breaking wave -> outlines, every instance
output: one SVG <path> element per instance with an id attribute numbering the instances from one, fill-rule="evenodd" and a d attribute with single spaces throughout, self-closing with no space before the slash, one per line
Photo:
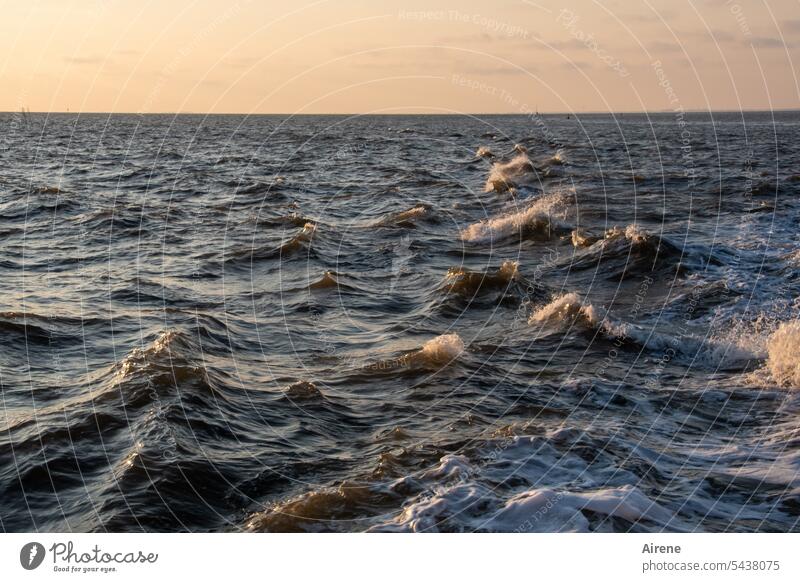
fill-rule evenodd
<path id="1" fill-rule="evenodd" d="M 524 151 L 509 161 L 505 162 L 496 162 L 493 164 L 485 185 L 485 191 L 501 193 L 516 189 L 520 186 L 532 180 L 536 179 L 537 175 L 535 167 Z"/>
<path id="2" fill-rule="evenodd" d="M 422 348 L 417 354 L 432 363 L 441 364 L 447 364 L 459 358 L 465 349 L 465 345 L 463 341 L 457 333 L 451 333 L 449 334 L 441 335 L 426 342 Z"/>
<path id="3" fill-rule="evenodd" d="M 602 264 L 606 280 L 623 280 L 635 275 L 655 273 L 667 274 L 676 272 L 680 274 L 688 270 L 687 261 L 694 259 L 701 265 L 704 260 L 713 261 L 712 257 L 696 258 L 688 248 L 684 252 L 667 238 L 651 234 L 634 223 L 623 229 L 616 227 L 608 230 L 603 237 L 590 236 L 580 229 L 574 230 L 571 235 L 572 244 L 579 250 L 570 260 L 568 267 L 572 270 L 581 270 L 595 268 Z"/>
<path id="4" fill-rule="evenodd" d="M 392 213 L 378 221 L 377 226 L 391 226 L 403 228 L 414 228 L 417 222 L 424 221 L 435 221 L 435 216 L 432 205 L 427 204 L 418 204 L 410 208 L 399 212 Z"/>
<path id="5" fill-rule="evenodd" d="M 768 355 L 767 366 L 776 383 L 782 386 L 800 390 L 800 321 L 792 321 L 781 324 L 775 332 L 770 336 L 767 347 Z"/>
<path id="6" fill-rule="evenodd" d="M 670 358 L 694 358 L 695 363 L 713 368 L 747 369 L 752 362 L 758 362 L 762 359 L 757 352 L 733 338 L 716 335 L 705 337 L 699 334 L 700 330 L 692 334 L 677 329 L 671 334 L 669 325 L 663 324 L 657 328 L 620 320 L 610 315 L 606 309 L 589 304 L 576 293 L 570 292 L 557 297 L 532 312 L 528 321 L 530 325 L 543 325 L 556 326 L 557 330 L 565 325 L 581 327 L 599 332 L 606 338 L 652 351 L 671 354 Z"/>
<path id="7" fill-rule="evenodd" d="M 461 295 L 472 296 L 483 290 L 507 289 L 511 284 L 519 279 L 518 262 L 514 261 L 505 261 L 500 267 L 495 270 L 483 272 L 472 271 L 464 268 L 452 268 L 448 271 L 444 285 L 447 292 Z"/>
<path id="8" fill-rule="evenodd" d="M 498 241 L 512 237 L 531 238 L 546 240 L 570 230 L 559 222 L 559 218 L 564 217 L 571 197 L 560 191 L 538 197 L 524 209 L 485 220 L 469 226 L 461 232 L 461 239 L 468 242 L 483 243 Z"/>

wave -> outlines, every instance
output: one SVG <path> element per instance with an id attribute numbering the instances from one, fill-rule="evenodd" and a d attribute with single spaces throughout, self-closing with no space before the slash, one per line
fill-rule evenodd
<path id="1" fill-rule="evenodd" d="M 90 226 L 93 230 L 110 229 L 116 231 L 127 231 L 146 232 L 150 224 L 156 224 L 163 227 L 166 222 L 176 219 L 180 216 L 181 210 L 177 205 L 166 209 L 134 204 L 115 204 L 114 206 L 95 210 L 90 212 L 79 214 L 69 220 L 85 226 Z"/>
<path id="2" fill-rule="evenodd" d="M 354 519 L 361 515 L 370 513 L 383 506 L 394 497 L 380 492 L 368 486 L 356 483 L 345 482 L 336 487 L 328 487 L 302 494 L 285 501 L 277 503 L 266 509 L 249 517 L 244 526 L 245 531 L 260 532 L 310 532 L 327 531 L 331 529 L 331 524 Z"/>
<path id="3" fill-rule="evenodd" d="M 394 522 L 373 528 L 372 531 L 406 532 L 443 531 L 464 531 L 468 529 L 478 531 L 526 533 L 539 532 L 566 532 L 583 533 L 594 531 L 587 512 L 601 523 L 611 518 L 619 518 L 633 524 L 646 523 L 655 531 L 662 529 L 675 519 L 674 514 L 647 497 L 637 488 L 630 484 L 619 487 L 572 493 L 548 488 L 533 489 L 513 496 L 499 509 L 489 516 L 476 515 L 475 509 L 487 495 L 487 491 L 479 487 L 458 486 L 451 489 L 446 489 L 409 506 Z M 453 521 L 466 521 L 470 527 L 453 527 Z"/>
<path id="4" fill-rule="evenodd" d="M 309 290 L 323 290 L 339 288 L 340 284 L 337 278 L 337 273 L 330 271 L 326 271 L 320 279 L 312 283 L 308 287 Z"/>
<path id="5" fill-rule="evenodd" d="M 9 311 L 0 313 L 0 331 L 13 342 L 17 342 L 17 337 L 22 337 L 27 344 L 51 345 L 55 346 L 64 343 L 82 342 L 84 333 L 90 330 L 92 334 L 101 334 L 110 331 L 110 322 L 105 319 L 90 317 L 76 317 L 64 315 L 41 315 L 30 312 Z"/>
<path id="6" fill-rule="evenodd" d="M 268 226 L 289 226 L 303 228 L 308 224 L 316 224 L 316 221 L 297 212 L 292 212 L 288 214 L 270 218 L 257 218 L 259 223 Z"/>
<path id="7" fill-rule="evenodd" d="M 313 382 L 307 381 L 298 381 L 287 387 L 284 391 L 284 395 L 289 399 L 294 401 L 299 400 L 315 400 L 323 397 L 321 392 Z"/>
<path id="8" fill-rule="evenodd" d="M 467 242 L 482 243 L 498 241 L 516 236 L 523 238 L 533 238 L 539 240 L 550 240 L 553 236 L 569 232 L 568 228 L 558 222 L 555 216 L 564 216 L 565 208 L 572 198 L 565 193 L 560 191 L 538 197 L 526 208 L 515 212 L 488 219 L 472 225 L 461 231 L 461 239 Z"/>
<path id="9" fill-rule="evenodd" d="M 402 211 L 392 213 L 380 219 L 375 226 L 387 226 L 403 228 L 414 228 L 417 222 L 424 221 L 435 222 L 436 218 L 433 209 L 433 205 L 421 203 Z"/>
<path id="10" fill-rule="evenodd" d="M 465 345 L 463 341 L 457 333 L 450 333 L 438 336 L 426 342 L 418 353 L 417 351 L 414 357 L 420 357 L 430 363 L 446 365 L 459 358 L 465 349 Z"/>
<path id="11" fill-rule="evenodd" d="M 46 185 L 42 186 L 34 187 L 31 191 L 37 194 L 54 194 L 58 195 L 63 193 L 63 190 L 57 186 L 53 186 Z"/>
<path id="12" fill-rule="evenodd" d="M 493 164 L 485 185 L 485 191 L 501 193 L 517 189 L 521 185 L 537 177 L 536 169 L 526 153 L 522 152 L 508 162 L 496 162 Z"/>
<path id="13" fill-rule="evenodd" d="M 579 248 L 586 248 L 590 247 L 601 239 L 601 237 L 587 235 L 583 229 L 574 229 L 571 234 L 571 241 L 574 247 Z"/>
<path id="14" fill-rule="evenodd" d="M 306 285 L 300 285 L 292 287 L 282 287 L 281 293 L 304 292 L 323 292 L 331 290 L 338 290 L 344 292 L 351 292 L 358 293 L 362 291 L 356 285 L 343 282 L 354 278 L 351 276 L 327 269 L 319 278 Z"/>
<path id="15" fill-rule="evenodd" d="M 29 221 L 33 223 L 41 214 L 50 220 L 56 215 L 73 214 L 82 210 L 81 204 L 75 199 L 59 195 L 23 196 L 15 197 L 8 202 L 0 204 L 0 210 L 5 221 L 25 220 L 27 226 Z"/>
<path id="16" fill-rule="evenodd" d="M 763 359 L 756 350 L 733 337 L 718 335 L 707 337 L 689 334 L 684 330 L 671 330 L 668 324 L 664 323 L 664 331 L 615 318 L 604 308 L 592 305 L 575 292 L 570 292 L 556 297 L 531 313 L 528 321 L 530 325 L 555 326 L 561 329 L 564 325 L 581 327 L 598 332 L 608 339 L 634 345 L 647 350 L 671 355 L 669 359 L 675 358 L 690 359 L 696 364 L 717 369 L 744 370 L 750 368 L 752 364 Z"/>
<path id="17" fill-rule="evenodd" d="M 607 230 L 603 238 L 590 236 L 581 230 L 572 231 L 572 244 L 581 251 L 572 256 L 568 266 L 570 270 L 584 270 L 604 265 L 604 272 L 611 272 L 606 276 L 606 280 L 623 280 L 631 276 L 658 272 L 683 274 L 689 269 L 683 257 L 690 258 L 689 248 L 685 253 L 668 239 L 649 233 L 634 223 L 623 229 L 618 227 Z M 713 256 L 708 262 L 716 262 Z"/>
<path id="18" fill-rule="evenodd" d="M 350 382 L 360 379 L 374 379 L 376 375 L 394 376 L 407 374 L 414 375 L 420 372 L 428 372 L 443 369 L 458 361 L 466 351 L 465 343 L 457 333 L 448 333 L 430 339 L 420 347 L 393 358 L 373 362 L 354 369 L 355 374 L 349 377 Z"/>
<path id="19" fill-rule="evenodd" d="M 533 312 L 529 318 L 529 324 L 541 324 L 551 322 L 571 322 L 579 318 L 585 319 L 588 323 L 593 324 L 600 320 L 603 317 L 598 315 L 595 307 L 590 304 L 584 304 L 582 298 L 576 293 L 570 292 L 555 298 L 551 301 Z"/>
<path id="20" fill-rule="evenodd" d="M 700 317 L 713 315 L 716 309 L 733 304 L 741 298 L 742 291 L 730 285 L 724 280 L 706 280 L 699 276 L 691 275 L 688 280 L 691 286 L 683 292 L 674 292 L 678 290 L 673 288 L 673 292 L 666 305 L 667 309 L 673 313 L 681 313 L 687 321 L 699 319 Z"/>
<path id="21" fill-rule="evenodd" d="M 281 189 L 286 185 L 286 178 L 281 176 L 277 176 L 270 182 L 264 182 L 256 181 L 244 185 L 237 181 L 233 186 L 237 195 L 249 195 L 266 194 L 276 192 Z"/>
<path id="22" fill-rule="evenodd" d="M 780 187 L 777 182 L 770 180 L 766 180 L 753 185 L 750 194 L 753 197 L 769 197 L 773 198 L 777 197 L 780 192 Z"/>
<path id="23" fill-rule="evenodd" d="M 265 258 L 271 258 L 275 256 L 281 256 L 299 251 L 308 249 L 317 228 L 316 223 L 307 222 L 298 233 L 289 240 L 283 244 L 274 251 L 268 252 Z M 253 258 L 262 258 L 259 254 L 255 254 Z"/>
<path id="24" fill-rule="evenodd" d="M 794 269 L 796 268 L 800 268 L 800 249 L 798 249 L 787 253 L 783 255 L 782 260 L 786 262 L 791 267 Z"/>
<path id="25" fill-rule="evenodd" d="M 249 248 L 230 251 L 225 259 L 225 264 L 236 264 L 249 263 L 263 260 L 280 259 L 297 253 L 301 251 L 311 252 L 311 243 L 317 229 L 316 223 L 307 222 L 300 231 L 290 238 L 276 247 L 266 248 Z"/>
<path id="26" fill-rule="evenodd" d="M 452 268 L 448 270 L 443 289 L 447 292 L 471 297 L 485 290 L 507 289 L 520 278 L 517 261 L 504 261 L 499 268 L 485 272 L 473 271 L 463 268 Z"/>
<path id="27" fill-rule="evenodd" d="M 669 507 L 647 496 L 637 485 L 641 479 L 625 468 L 632 456 L 640 463 L 641 447 L 620 439 L 610 442 L 592 438 L 578 430 L 554 429 L 541 436 L 519 436 L 489 440 L 481 446 L 477 456 L 462 454 L 446 454 L 440 458 L 438 464 L 389 483 L 389 489 L 412 494 L 412 498 L 398 514 L 371 527 L 369 531 L 384 532 L 453 532 L 476 531 L 486 532 L 621 531 L 683 531 L 687 529 L 682 519 Z M 612 449 L 623 461 L 618 465 L 599 467 L 596 453 L 584 454 L 591 447 L 601 447 L 604 453 Z"/>
<path id="28" fill-rule="evenodd" d="M 447 367 L 457 361 L 465 351 L 465 345 L 458 333 L 450 333 L 435 337 L 427 341 L 419 348 L 396 358 L 381 361 L 366 365 L 362 368 L 371 372 L 386 373 L 392 375 L 406 371 L 414 373 L 421 370 L 435 370 Z"/>
<path id="29" fill-rule="evenodd" d="M 768 353 L 767 366 L 774 380 L 778 385 L 795 389 L 800 389 L 800 321 L 792 321 L 781 324 L 775 332 L 770 336 L 767 347 Z"/>
<path id="30" fill-rule="evenodd" d="M 485 528 L 494 531 L 517 532 L 533 531 L 546 532 L 558 531 L 585 532 L 590 531 L 590 522 L 583 512 L 589 512 L 610 518 L 620 518 L 632 523 L 646 522 L 657 528 L 666 527 L 675 519 L 675 515 L 644 495 L 639 489 L 631 485 L 624 485 L 620 487 L 605 488 L 587 492 L 565 492 L 547 488 L 530 490 L 517 495 L 508 500 L 502 509 L 488 519 Z"/>
<path id="31" fill-rule="evenodd" d="M 491 159 L 495 157 L 495 155 L 489 147 L 484 146 L 480 146 L 475 153 L 475 158 L 484 158 Z"/>
<path id="32" fill-rule="evenodd" d="M 173 360 L 172 355 L 179 357 L 181 344 L 185 345 L 187 341 L 181 332 L 174 330 L 166 330 L 160 333 L 147 347 L 136 347 L 117 364 L 116 378 L 122 381 L 138 369 L 153 364 L 161 363 L 161 357 L 165 355 L 169 362 Z"/>
<path id="33" fill-rule="evenodd" d="M 566 162 L 565 153 L 563 149 L 558 149 L 555 154 L 548 159 L 547 164 L 553 166 L 557 166 L 564 165 Z"/>
<path id="34" fill-rule="evenodd" d="M 120 388 L 124 387 L 124 399 L 126 407 L 142 405 L 159 399 L 161 395 L 172 394 L 180 386 L 181 391 L 188 390 L 197 393 L 213 394 L 216 399 L 221 397 L 214 386 L 207 370 L 197 356 L 204 352 L 183 332 L 171 329 L 163 331 L 147 346 L 134 348 L 124 358 L 114 365 L 111 380 L 111 395 L 118 396 Z"/>

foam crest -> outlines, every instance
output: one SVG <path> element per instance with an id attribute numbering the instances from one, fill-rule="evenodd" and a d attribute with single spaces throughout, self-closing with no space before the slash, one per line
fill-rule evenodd
<path id="1" fill-rule="evenodd" d="M 438 363 L 447 363 L 456 359 L 462 354 L 465 348 L 465 344 L 457 333 L 451 333 L 438 336 L 430 340 L 424 344 L 421 350 L 421 354 L 430 361 Z"/>
<path id="2" fill-rule="evenodd" d="M 534 234 L 549 239 L 554 231 L 563 229 L 553 218 L 554 215 L 563 216 L 568 199 L 567 195 L 562 192 L 556 192 L 539 197 L 526 208 L 476 223 L 469 226 L 461 232 L 461 240 L 480 243 L 504 239 L 517 235 L 524 236 Z"/>
<path id="3" fill-rule="evenodd" d="M 398 227 L 413 228 L 416 222 L 425 220 L 430 221 L 435 221 L 433 209 L 430 205 L 421 203 L 402 211 L 392 213 L 380 219 L 375 225 L 380 226 L 393 226 Z"/>
<path id="4" fill-rule="evenodd" d="M 151 363 L 164 354 L 171 357 L 173 347 L 180 337 L 180 332 L 173 330 L 165 330 L 145 348 L 135 348 L 119 362 L 115 377 L 117 381 L 123 380 L 138 368 Z"/>
<path id="5" fill-rule="evenodd" d="M 768 351 L 767 366 L 776 383 L 782 386 L 800 389 L 800 321 L 791 321 L 780 325 L 776 331 L 770 336 L 767 347 Z"/>
<path id="6" fill-rule="evenodd" d="M 397 218 L 399 220 L 405 220 L 419 218 L 424 216 L 428 213 L 429 208 L 423 205 L 418 205 L 405 211 L 398 213 Z"/>
<path id="7" fill-rule="evenodd" d="M 285 396 L 292 400 L 309 400 L 321 398 L 322 394 L 315 384 L 309 381 L 302 380 L 294 383 L 287 387 L 284 392 Z"/>
<path id="8" fill-rule="evenodd" d="M 598 237 L 587 235 L 583 229 L 574 229 L 571 234 L 571 242 L 575 248 L 584 248 L 589 247 L 600 240 Z"/>
<path id="9" fill-rule="evenodd" d="M 507 287 L 519 278 L 518 262 L 507 260 L 496 270 L 484 272 L 477 272 L 462 268 L 450 268 L 446 276 L 446 288 L 448 292 L 465 295 L 473 295 L 482 290 Z"/>
<path id="10" fill-rule="evenodd" d="M 565 153 L 563 149 L 558 149 L 556 152 L 547 162 L 551 165 L 563 165 L 566 161 L 565 157 Z"/>
<path id="11" fill-rule="evenodd" d="M 535 168 L 525 152 L 522 152 L 508 162 L 497 162 L 493 164 L 485 186 L 485 191 L 490 192 L 492 191 L 500 193 L 516 188 L 520 180 L 530 177 L 531 174 L 535 174 Z"/>
<path id="12" fill-rule="evenodd" d="M 648 239 L 648 234 L 646 231 L 636 224 L 630 224 L 625 228 L 624 232 L 624 236 L 630 241 L 635 244 L 640 244 L 646 242 Z"/>
<path id="13" fill-rule="evenodd" d="M 571 292 L 557 297 L 532 313 L 529 319 L 529 324 L 542 324 L 550 322 L 558 322 L 573 321 L 579 318 L 584 318 L 588 324 L 596 324 L 605 316 L 604 312 L 595 307 L 590 304 L 584 304 L 583 300 L 577 293 Z"/>

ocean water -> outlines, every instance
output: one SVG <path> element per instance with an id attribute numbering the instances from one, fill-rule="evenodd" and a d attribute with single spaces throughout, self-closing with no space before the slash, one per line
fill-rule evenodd
<path id="1" fill-rule="evenodd" d="M 800 531 L 800 113 L 547 116 L 272 116 L 0 115 L 0 298 L 0 529 L 7 531 L 718 531 Z"/>

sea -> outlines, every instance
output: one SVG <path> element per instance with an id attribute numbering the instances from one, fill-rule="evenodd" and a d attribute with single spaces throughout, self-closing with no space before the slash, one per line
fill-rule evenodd
<path id="1" fill-rule="evenodd" d="M 0 531 L 22 532 L 798 532 L 800 524 L 800 112 L 675 112 L 645 114 L 272 116 L 0 113 Z"/>

